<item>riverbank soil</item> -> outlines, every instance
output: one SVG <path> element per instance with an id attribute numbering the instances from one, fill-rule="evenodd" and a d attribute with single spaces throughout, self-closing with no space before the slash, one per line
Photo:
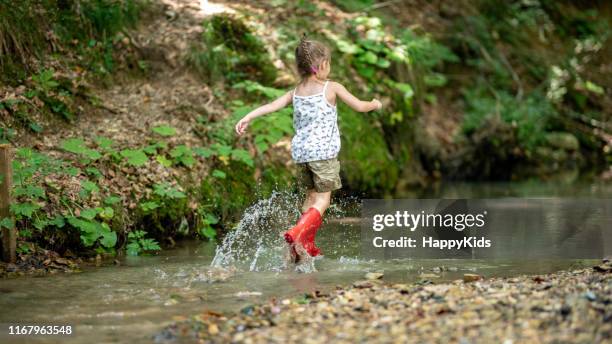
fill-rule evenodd
<path id="1" fill-rule="evenodd" d="M 340 287 L 328 294 L 314 292 L 295 299 L 271 300 L 266 304 L 244 307 L 239 314 L 223 314 L 207 310 L 187 320 L 178 322 L 166 328 L 155 337 L 156 342 L 175 341 L 177 337 L 209 343 L 223 342 L 276 343 L 298 342 L 303 343 L 408 342 L 447 343 L 451 342 L 474 343 L 600 343 L 612 341 L 612 263 L 605 261 L 600 265 L 586 269 L 559 272 L 543 275 L 482 279 L 470 275 L 451 283 L 433 284 L 426 282 L 414 284 L 387 284 L 379 279 L 355 282 L 351 287 Z"/>

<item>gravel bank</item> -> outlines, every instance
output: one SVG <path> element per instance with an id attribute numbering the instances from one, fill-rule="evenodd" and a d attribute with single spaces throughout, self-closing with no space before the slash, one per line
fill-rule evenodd
<path id="1" fill-rule="evenodd" d="M 156 342 L 206 342 L 285 343 L 290 342 L 313 343 L 397 342 L 470 343 L 589 343 L 612 342 L 612 263 L 605 261 L 601 265 L 592 268 L 541 275 L 510 278 L 475 279 L 472 275 L 452 283 L 436 284 L 385 284 L 384 279 L 359 281 L 348 287 L 338 289 L 328 294 L 316 292 L 293 299 L 278 300 L 272 299 L 268 303 L 246 307 L 238 314 L 224 314 L 208 311 L 167 327 L 155 337 Z"/>

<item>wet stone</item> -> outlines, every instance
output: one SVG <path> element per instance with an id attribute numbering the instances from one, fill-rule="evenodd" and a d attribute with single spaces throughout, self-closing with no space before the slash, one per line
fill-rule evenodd
<path id="1" fill-rule="evenodd" d="M 609 296 L 612 292 L 612 275 L 599 273 L 593 268 L 540 275 L 482 279 L 481 275 L 469 274 L 477 283 L 453 282 L 449 283 L 407 284 L 387 284 L 379 279 L 358 281 L 347 287 L 339 287 L 328 294 L 282 300 L 272 299 L 266 303 L 250 305 L 236 313 L 219 316 L 203 315 L 174 323 L 159 333 L 159 338 L 178 336 L 176 342 L 242 342 L 257 343 L 280 342 L 287 343 L 310 342 L 383 342 L 391 337 L 396 342 L 531 343 L 604 342 L 612 337 L 612 303 Z"/>
<path id="2" fill-rule="evenodd" d="M 474 282 L 482 279 L 482 276 L 475 274 L 464 274 L 463 277 L 463 281 L 467 283 L 472 282 Z"/>

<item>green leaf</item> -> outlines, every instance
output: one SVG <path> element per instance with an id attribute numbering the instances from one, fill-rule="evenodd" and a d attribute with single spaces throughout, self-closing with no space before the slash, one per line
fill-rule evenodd
<path id="1" fill-rule="evenodd" d="M 369 64 L 376 64 L 378 59 L 377 55 L 370 51 L 367 51 L 367 52 L 359 57 L 360 59 L 361 60 Z"/>
<path id="2" fill-rule="evenodd" d="M 231 154 L 232 159 L 239 161 L 251 167 L 255 166 L 254 165 L 254 161 L 249 152 L 243 149 L 234 149 Z"/>
<path id="3" fill-rule="evenodd" d="M 70 225 L 80 230 L 81 234 L 80 238 L 83 244 L 87 247 L 93 246 L 100 236 L 103 230 L 102 226 L 98 222 L 81 219 L 74 217 L 68 217 L 67 220 Z"/>
<path id="4" fill-rule="evenodd" d="M 447 79 L 443 74 L 437 73 L 434 73 L 427 75 L 424 77 L 424 81 L 427 86 L 434 87 L 441 87 L 447 84 Z"/>
<path id="5" fill-rule="evenodd" d="M 30 246 L 27 245 L 29 244 L 22 244 L 17 247 L 16 252 L 20 254 L 29 254 L 31 250 Z"/>
<path id="6" fill-rule="evenodd" d="M 390 61 L 382 58 L 378 60 L 376 64 L 377 64 L 377 66 L 381 68 L 385 68 L 385 69 L 389 67 L 390 65 Z"/>
<path id="7" fill-rule="evenodd" d="M 413 97 L 414 93 L 414 91 L 411 85 L 406 83 L 395 83 L 395 82 L 391 85 L 403 93 L 404 99 L 409 99 Z"/>
<path id="8" fill-rule="evenodd" d="M 207 224 L 212 225 L 212 224 L 216 224 L 220 221 L 219 220 L 215 215 L 208 213 L 206 216 L 205 220 Z"/>
<path id="9" fill-rule="evenodd" d="M 175 135 L 176 133 L 176 129 L 173 127 L 166 125 L 163 125 L 159 126 L 152 128 L 152 131 L 160 135 L 165 137 L 169 137 Z"/>
<path id="10" fill-rule="evenodd" d="M 354 44 L 351 42 L 341 39 L 337 39 L 336 41 L 336 45 L 340 51 L 346 54 L 353 55 L 362 52 L 362 50 L 358 45 Z"/>
<path id="11" fill-rule="evenodd" d="M 585 86 L 585 88 L 589 91 L 600 95 L 603 94 L 604 94 L 604 89 L 600 86 L 590 81 L 586 81 Z"/>
<path id="12" fill-rule="evenodd" d="M 141 230 L 137 230 L 132 232 L 128 233 L 128 243 L 126 246 L 126 250 L 128 255 L 137 255 L 144 251 L 153 251 L 160 250 L 161 248 L 155 239 L 145 238 L 145 236 L 147 233 Z"/>
<path id="13" fill-rule="evenodd" d="M 81 182 L 81 184 L 82 188 L 89 193 L 98 192 L 99 192 L 99 188 L 97 184 L 93 182 L 88 180 L 85 180 Z"/>
<path id="14" fill-rule="evenodd" d="M 287 91 L 283 90 L 265 86 L 253 81 L 247 80 L 235 84 L 231 87 L 237 89 L 244 88 L 248 93 L 256 92 L 260 93 L 269 98 L 277 98 L 283 95 Z"/>
<path id="15" fill-rule="evenodd" d="M 171 167 L 173 163 L 172 160 L 167 159 L 164 155 L 157 155 L 156 157 L 156 161 L 160 163 L 162 166 L 167 167 Z"/>
<path id="16" fill-rule="evenodd" d="M 193 157 L 192 155 L 187 155 L 179 158 L 178 159 L 179 162 L 183 165 L 187 167 L 191 167 L 196 161 Z"/>
<path id="17" fill-rule="evenodd" d="M 159 183 L 161 184 L 156 184 L 153 186 L 154 190 L 154 194 L 155 194 L 161 197 L 165 197 L 173 199 L 184 198 L 187 196 L 184 193 L 180 191 L 176 188 L 167 183 Z"/>
<path id="18" fill-rule="evenodd" d="M 30 122 L 29 125 L 30 129 L 35 132 L 38 133 L 39 133 L 43 131 L 43 127 L 38 124 L 34 122 Z"/>
<path id="19" fill-rule="evenodd" d="M 106 137 L 101 136 L 97 136 L 95 140 L 98 147 L 104 150 L 110 150 L 114 144 L 114 142 L 113 140 Z"/>
<path id="20" fill-rule="evenodd" d="M 113 208 L 107 207 L 103 207 L 105 208 L 97 208 L 99 216 L 104 220 L 108 221 L 108 220 L 112 219 L 114 215 L 114 211 Z"/>
<path id="21" fill-rule="evenodd" d="M 215 229 L 210 226 L 207 226 L 201 233 L 203 236 L 211 240 L 215 238 L 217 233 L 216 233 Z"/>
<path id="22" fill-rule="evenodd" d="M 121 198 L 118 196 L 113 195 L 106 197 L 104 200 L 104 204 L 109 205 L 113 205 L 121 201 Z"/>
<path id="23" fill-rule="evenodd" d="M 59 228 L 60 228 L 64 227 L 65 223 L 64 218 L 62 215 L 56 215 L 50 222 L 49 220 L 49 224 L 54 225 Z"/>
<path id="24" fill-rule="evenodd" d="M 65 170 L 66 174 L 73 177 L 78 175 L 82 172 L 81 171 L 80 169 L 73 166 L 70 166 Z"/>
<path id="25" fill-rule="evenodd" d="M 142 150 L 147 154 L 152 155 L 157 153 L 158 146 L 156 145 L 158 144 L 152 144 L 147 146 Z"/>
<path id="26" fill-rule="evenodd" d="M 227 145 L 220 144 L 216 143 L 211 146 L 211 149 L 216 152 L 217 155 L 224 156 L 229 156 L 231 153 L 233 149 L 231 146 Z"/>
<path id="27" fill-rule="evenodd" d="M 126 253 L 131 256 L 138 256 L 141 250 L 140 245 L 136 242 L 130 242 L 126 247 Z"/>
<path id="28" fill-rule="evenodd" d="M 125 149 L 127 150 L 122 150 L 120 153 L 123 157 L 127 159 L 127 163 L 133 166 L 138 167 L 144 165 L 148 162 L 148 158 L 146 154 L 141 150 L 135 150 Z"/>
<path id="29" fill-rule="evenodd" d="M 101 172 L 97 168 L 90 166 L 85 169 L 85 170 L 87 173 L 93 176 L 98 179 L 102 178 L 103 176 Z"/>
<path id="30" fill-rule="evenodd" d="M 365 65 L 357 65 L 356 68 L 359 74 L 366 78 L 373 78 L 376 72 L 377 71 L 373 68 Z"/>
<path id="31" fill-rule="evenodd" d="M 2 218 L 4 219 L 0 220 L 0 228 L 4 228 L 11 229 L 15 227 L 14 219 L 6 217 L 8 218 Z"/>
<path id="32" fill-rule="evenodd" d="M 146 234 L 147 233 L 141 230 L 134 230 L 136 231 L 129 232 L 128 235 L 128 239 L 133 240 L 143 238 Z"/>
<path id="33" fill-rule="evenodd" d="M 107 248 L 112 248 L 116 245 L 117 239 L 117 233 L 110 230 L 110 228 L 107 228 L 106 224 L 103 224 L 104 229 L 105 229 L 102 233 L 102 238 L 100 241 L 101 245 Z"/>
<path id="34" fill-rule="evenodd" d="M 183 155 L 191 153 L 191 150 L 185 145 L 179 145 L 171 150 L 170 152 L 170 156 L 174 158 L 179 157 Z"/>
<path id="35" fill-rule="evenodd" d="M 148 251 L 152 251 L 161 250 L 161 248 L 157 242 L 154 239 L 148 238 L 144 239 L 142 239 L 140 243 L 143 250 Z"/>
<path id="36" fill-rule="evenodd" d="M 148 212 L 153 210 L 159 207 L 159 204 L 156 202 L 152 201 L 148 201 L 140 204 L 140 206 L 143 211 Z"/>
<path id="37" fill-rule="evenodd" d="M 38 218 L 36 220 L 35 218 L 33 225 L 36 229 L 41 230 L 45 228 L 48 224 L 49 223 L 46 219 Z"/>
<path id="38" fill-rule="evenodd" d="M 80 216 L 81 217 L 88 220 L 92 220 L 96 217 L 97 213 L 98 213 L 96 209 L 90 208 L 82 210 L 81 209 Z"/>
<path id="39" fill-rule="evenodd" d="M 214 171 L 213 169 L 212 175 L 213 177 L 221 179 L 225 179 L 226 177 L 226 173 L 220 170 L 215 169 Z"/>
<path id="40" fill-rule="evenodd" d="M 406 51 L 406 47 L 403 45 L 399 45 L 401 46 L 394 47 L 391 51 L 391 52 L 387 54 L 387 57 L 392 60 L 398 62 L 410 63 L 410 60 L 408 55 Z"/>
<path id="41" fill-rule="evenodd" d="M 15 187 L 13 193 L 15 197 L 26 196 L 29 198 L 45 198 L 45 193 L 44 189 L 38 186 L 34 185 L 28 185 L 24 186 L 21 186 Z"/>
<path id="42" fill-rule="evenodd" d="M 203 158 L 207 158 L 213 155 L 214 152 L 211 149 L 202 147 L 194 147 L 193 150 L 195 154 Z"/>
<path id="43" fill-rule="evenodd" d="M 98 151 L 88 148 L 82 138 L 71 138 L 66 140 L 62 141 L 61 148 L 69 152 L 80 155 L 84 156 L 92 160 L 100 159 L 101 155 Z"/>
<path id="44" fill-rule="evenodd" d="M 10 205 L 10 209 L 15 216 L 23 216 L 27 218 L 31 218 L 33 214 L 33 212 L 40 208 L 41 207 L 37 204 L 29 203 L 30 202 L 26 202 L 22 203 L 14 203 Z"/>

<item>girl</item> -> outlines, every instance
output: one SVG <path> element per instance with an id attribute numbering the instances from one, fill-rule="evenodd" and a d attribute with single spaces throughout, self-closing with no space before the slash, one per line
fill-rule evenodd
<path id="1" fill-rule="evenodd" d="M 337 109 L 336 102 L 338 98 L 357 112 L 367 112 L 381 109 L 382 103 L 375 99 L 371 101 L 361 101 L 346 90 L 345 86 L 327 79 L 331 69 L 331 52 L 324 44 L 308 39 L 304 35 L 295 51 L 295 59 L 301 80 L 297 87 L 277 99 L 250 112 L 235 125 L 237 135 L 242 135 L 246 130 L 250 122 L 257 117 L 272 113 L 293 103 L 294 113 L 293 122 L 295 133 L 291 143 L 291 152 L 293 160 L 298 164 L 301 180 L 307 187 L 306 198 L 302 208 L 303 213 L 295 226 L 284 234 L 285 239 L 290 245 L 297 262 L 300 258 L 298 252 L 295 248 L 295 244 L 299 244 L 312 258 L 321 252 L 314 244 L 315 235 L 322 222 L 322 216 L 330 204 L 331 192 L 342 187 L 339 175 L 340 165 L 337 158 L 340 148 L 340 139 L 337 121 Z"/>

